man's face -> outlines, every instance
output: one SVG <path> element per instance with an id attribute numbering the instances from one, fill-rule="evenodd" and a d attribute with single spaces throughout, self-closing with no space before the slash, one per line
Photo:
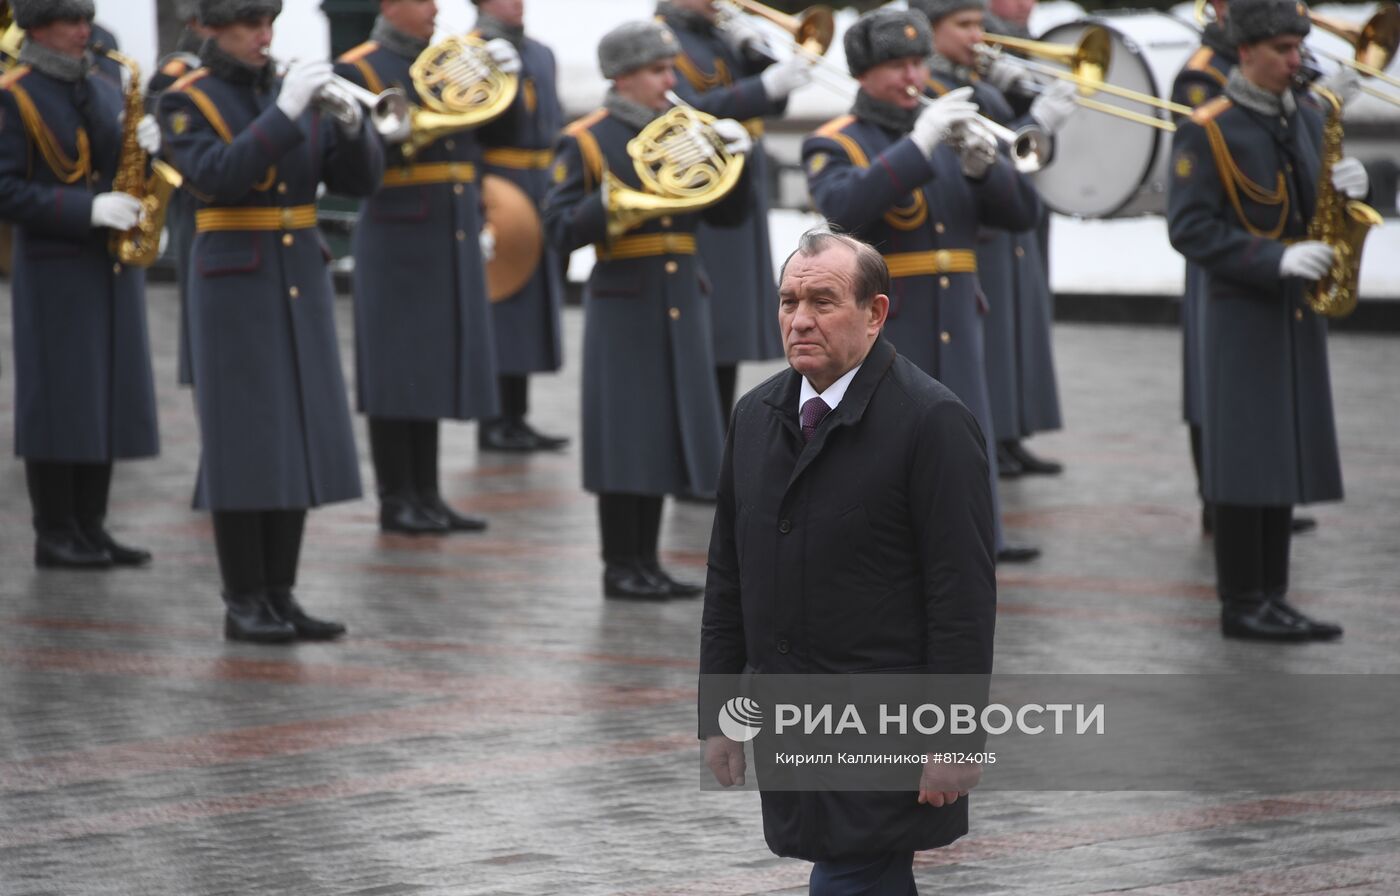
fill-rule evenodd
<path id="1" fill-rule="evenodd" d="M 389 25 L 404 34 L 423 40 L 430 40 L 434 34 L 437 9 L 436 0 L 381 0 L 380 7 L 381 14 Z"/>
<path id="2" fill-rule="evenodd" d="M 231 24 L 214 28 L 214 39 L 221 50 L 240 62 L 258 69 L 267 64 L 270 58 L 269 51 L 273 36 L 273 18 L 269 16 L 261 16 L 256 18 L 238 21 Z"/>
<path id="3" fill-rule="evenodd" d="M 789 365 L 821 392 L 863 360 L 883 326 L 888 308 L 888 296 L 876 295 L 865 308 L 858 305 L 855 293 L 855 252 L 838 244 L 814 256 L 795 255 L 788 261 L 779 290 L 779 322 Z"/>
<path id="4" fill-rule="evenodd" d="M 980 9 L 967 9 L 955 12 L 941 18 L 933 27 L 933 39 L 934 47 L 937 52 L 957 65 L 971 66 L 976 62 L 975 46 L 984 40 L 983 22 L 984 14 Z"/>
<path id="5" fill-rule="evenodd" d="M 27 38 L 54 52 L 75 58 L 81 57 L 87 48 L 91 37 L 91 24 L 87 19 L 56 20 L 27 32 Z"/>
<path id="6" fill-rule="evenodd" d="M 1301 48 L 1302 38 L 1296 35 L 1280 35 L 1256 43 L 1240 46 L 1240 68 L 1245 78 L 1258 87 L 1276 95 L 1281 94 L 1289 88 L 1293 78 L 1301 66 Z"/>
<path id="7" fill-rule="evenodd" d="M 481 12 L 489 15 L 510 27 L 523 27 L 524 0 L 481 0 L 479 7 Z"/>
<path id="8" fill-rule="evenodd" d="M 860 75 L 857 79 L 861 87 L 871 98 L 906 109 L 911 109 L 919 105 L 918 96 L 922 94 L 928 77 L 928 71 L 925 57 L 911 56 L 890 60 L 875 66 Z"/>
<path id="9" fill-rule="evenodd" d="M 989 8 L 992 14 L 1013 24 L 1024 26 L 1026 25 L 1035 6 L 1036 0 L 989 0 Z"/>
<path id="10" fill-rule="evenodd" d="M 623 97 L 650 109 L 662 112 L 671 106 L 665 95 L 669 91 L 673 90 L 676 84 L 676 77 L 671 59 L 663 59 L 626 73 L 613 80 L 617 90 Z"/>
<path id="11" fill-rule="evenodd" d="M 713 0 L 672 0 L 672 5 L 680 9 L 701 14 L 708 20 L 712 22 L 716 20 L 717 14 Z"/>

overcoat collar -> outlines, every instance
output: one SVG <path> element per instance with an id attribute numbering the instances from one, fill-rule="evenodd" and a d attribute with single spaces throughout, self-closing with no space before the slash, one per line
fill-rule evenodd
<path id="1" fill-rule="evenodd" d="M 841 402 L 827 416 L 818 427 L 811 441 L 802 446 L 800 424 L 796 408 L 801 386 L 801 375 L 791 368 L 770 389 L 762 400 L 773 409 L 773 413 L 801 447 L 788 484 L 789 489 L 810 463 L 821 451 L 826 441 L 837 428 L 854 425 L 860 421 L 875 391 L 894 362 L 896 356 L 895 347 L 881 336 L 873 344 Z"/>

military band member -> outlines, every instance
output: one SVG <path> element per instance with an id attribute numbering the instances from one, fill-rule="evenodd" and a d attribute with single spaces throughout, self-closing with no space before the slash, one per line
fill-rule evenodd
<path id="1" fill-rule="evenodd" d="M 568 438 L 540 433 L 527 422 L 529 374 L 559 370 L 563 364 L 562 346 L 563 270 L 557 252 L 547 243 L 541 259 L 528 281 L 514 293 L 492 302 L 501 415 L 479 423 L 478 444 L 484 450 L 513 451 L 557 450 L 567 445 Z M 475 31 L 485 39 L 509 41 L 521 57 L 520 88 L 513 105 L 505 114 L 476 132 L 483 146 L 483 171 L 517 186 L 539 211 L 549 188 L 552 151 L 564 122 L 558 95 L 555 56 L 548 47 L 523 33 L 524 0 L 474 0 L 479 10 Z"/>
<path id="2" fill-rule="evenodd" d="M 194 198 L 187 190 L 179 189 L 172 194 L 167 212 L 170 255 L 175 265 L 179 305 L 178 330 L 177 383 L 187 386 L 193 382 L 189 349 L 188 300 L 189 254 L 194 235 Z M 198 0 L 180 0 L 176 4 L 176 15 L 184 26 L 174 51 L 161 59 L 148 82 L 146 91 L 153 110 L 160 94 L 185 75 L 200 67 L 199 51 L 209 35 L 198 19 Z"/>
<path id="3" fill-rule="evenodd" d="M 602 583 L 607 597 L 642 599 L 697 596 L 701 588 L 672 579 L 658 564 L 657 549 L 663 498 L 668 493 L 714 493 L 724 439 L 714 374 L 708 298 L 700 287 L 695 234 L 700 217 L 717 224 L 742 221 L 747 187 L 741 180 L 724 200 L 702 212 L 654 218 L 615 238 L 608 238 L 609 218 L 601 186 L 606 171 L 634 190 L 642 188 L 626 146 L 641 130 L 671 107 L 665 96 L 677 83 L 672 63 L 681 48 L 670 27 L 653 21 L 627 23 L 606 34 L 597 50 L 602 74 L 613 82 L 602 107 L 567 127 L 560 143 L 544 220 L 548 237 L 563 254 L 593 242 L 597 257 L 585 294 L 582 424 L 584 488 L 597 494 L 605 570 Z M 714 126 L 732 152 L 746 152 L 750 141 L 743 126 L 723 119 Z"/>
<path id="4" fill-rule="evenodd" d="M 886 258 L 893 284 L 884 335 L 899 352 L 951 389 L 970 410 L 987 436 L 988 466 L 994 505 L 997 491 L 992 418 L 983 353 L 986 306 L 978 284 L 977 234 L 980 225 L 1022 230 L 1033 225 L 1041 207 L 1034 189 L 990 143 L 964 158 L 946 144 L 949 130 L 975 116 L 968 89 L 954 91 L 923 109 L 917 96 L 929 76 L 925 61 L 931 49 L 928 20 L 918 11 L 881 10 L 864 15 L 845 34 L 847 64 L 861 86 L 850 114 L 827 123 L 803 142 L 803 161 L 815 206 L 829 221 L 875 246 Z M 1006 546 L 997 513 L 997 547 L 1002 563 L 1031 559 L 1033 549 Z"/>
<path id="5" fill-rule="evenodd" d="M 172 159 L 197 199 L 190 285 L 191 350 L 202 452 L 195 499 L 198 508 L 211 510 L 226 607 L 226 638 L 270 643 L 339 637 L 346 627 L 309 616 L 293 595 L 307 508 L 360 497 L 358 465 L 336 335 L 328 251 L 315 225 L 318 184 L 348 195 L 366 196 L 378 186 L 384 165 L 381 144 L 359 115 L 342 122 L 324 115 L 313 100 L 331 77 L 330 62 L 295 62 L 283 78 L 267 54 L 281 0 L 200 0 L 200 19 L 212 32 L 199 69 L 185 76 L 161 97 L 159 108 Z"/>
<path id="6" fill-rule="evenodd" d="M 1221 96 L 1204 104 L 1179 125 L 1174 140 L 1168 223 L 1172 245 L 1204 271 L 1202 338 L 1202 490 L 1215 509 L 1215 558 L 1224 636 L 1266 640 L 1332 639 L 1341 635 L 1341 627 L 1309 619 L 1286 601 L 1292 506 L 1342 498 L 1342 483 L 1329 380 L 1325 321 L 1310 309 L 1305 294 L 1332 263 L 1332 246 L 1305 238 L 1317 199 L 1323 117 L 1311 97 L 1290 87 L 1300 66 L 1300 45 L 1311 26 L 1304 6 L 1294 0 L 1233 0 L 1226 33 L 1240 55 Z M 1355 159 L 1340 159 L 1333 168 L 1332 179 L 1338 193 L 1358 199 L 1367 193 L 1366 172 Z"/>
<path id="7" fill-rule="evenodd" d="M 491 418 L 498 413 L 495 345 L 485 283 L 479 180 L 482 151 L 473 133 L 465 130 L 442 136 L 410 155 L 404 147 L 410 135 L 406 122 L 402 132 L 390 136 L 383 187 L 363 204 L 353 238 L 358 407 L 366 414 L 379 497 L 381 531 L 408 534 L 435 534 L 486 529 L 486 520 L 454 511 L 441 496 L 439 477 L 439 421 Z M 409 70 L 431 41 L 437 9 L 434 0 L 382 0 L 371 40 L 341 56 L 336 73 L 376 93 L 397 86 L 417 105 L 422 105 Z M 507 43 L 496 44 L 505 59 L 518 61 Z"/>
<path id="8" fill-rule="evenodd" d="M 676 33 L 682 48 L 676 59 L 678 74 L 677 92 L 685 102 L 718 117 L 742 120 L 756 140 L 749 158 L 749 215 L 739 227 L 717 228 L 702 223 L 696 237 L 709 291 L 717 379 L 723 416 L 726 423 L 734 402 L 738 362 L 774 359 L 783 353 L 774 312 L 777 296 L 769 237 L 768 163 L 762 140 L 764 116 L 782 116 L 790 93 L 811 81 L 810 62 L 799 54 L 775 65 L 761 33 L 743 17 L 731 17 L 719 28 L 714 0 L 664 0 L 656 6 L 657 16 Z"/>
<path id="9" fill-rule="evenodd" d="M 135 226 L 142 212 L 137 198 L 111 190 L 123 148 L 124 94 L 119 82 L 100 73 L 88 47 L 94 10 L 92 0 L 13 0 L 14 22 L 28 33 L 16 66 L 0 80 L 0 217 L 15 224 L 12 296 L 14 351 L 16 453 L 24 459 L 36 533 L 35 562 L 40 567 L 98 568 L 143 565 L 152 560 L 149 552 L 117 543 L 105 527 L 113 461 L 158 454 L 157 416 L 145 312 L 143 271 L 116 262 L 109 252 L 109 236 Z M 145 152 L 159 150 L 159 128 L 149 118 L 140 122 L 136 135 Z"/>

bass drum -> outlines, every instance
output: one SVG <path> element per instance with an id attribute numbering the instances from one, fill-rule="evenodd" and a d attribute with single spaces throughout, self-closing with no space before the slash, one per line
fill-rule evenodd
<path id="1" fill-rule="evenodd" d="M 1047 206 L 1061 214 L 1084 218 L 1105 218 L 1165 214 L 1172 133 L 1081 107 L 1056 134 L 1053 160 L 1034 179 Z M 1159 12 L 1127 11 L 1120 13 L 1107 12 L 1050 28 L 1040 39 L 1052 43 L 1074 45 L 1091 24 L 1105 28 L 1112 38 L 1112 59 L 1106 77 L 1108 83 L 1167 100 L 1177 74 L 1200 44 L 1200 31 L 1174 16 Z M 1123 98 L 1096 92 L 1094 100 L 1168 120 L 1169 113 Z"/>

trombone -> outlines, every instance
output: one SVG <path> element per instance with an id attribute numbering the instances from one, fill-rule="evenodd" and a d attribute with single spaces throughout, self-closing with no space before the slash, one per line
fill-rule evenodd
<path id="1" fill-rule="evenodd" d="M 1361 26 L 1309 11 L 1307 16 L 1315 26 L 1344 40 L 1354 48 L 1354 56 L 1349 58 L 1315 48 L 1308 48 L 1309 52 L 1322 56 L 1372 79 L 1400 88 L 1400 79 L 1385 72 L 1400 46 L 1400 5 L 1394 0 L 1383 0 L 1374 14 Z M 1383 101 L 1395 105 L 1400 105 L 1400 95 L 1362 83 L 1362 91 Z M 1194 14 L 1197 23 L 1203 26 L 1213 19 L 1207 15 L 1208 0 L 1196 0 Z"/>
<path id="2" fill-rule="evenodd" d="M 1090 98 L 1091 93 L 1100 92 L 1177 114 L 1190 114 L 1190 107 L 1109 83 L 1105 79 L 1112 60 L 1111 38 L 1106 29 L 1095 24 L 1087 28 L 1077 44 L 1073 46 L 993 34 L 985 34 L 979 56 L 983 59 L 1003 58 L 1034 73 L 1074 83 L 1080 88 L 1074 101 L 1083 108 L 1170 132 L 1176 129 L 1174 123 L 1152 115 L 1124 108 Z M 1064 65 L 1069 70 L 1063 70 L 1038 61 L 1044 59 Z M 1034 57 L 1001 56 L 1004 49 Z"/>
<path id="3" fill-rule="evenodd" d="M 845 93 L 855 82 L 849 73 L 834 66 L 824 54 L 831 44 L 834 29 L 831 10 L 823 6 L 813 7 L 796 16 L 784 14 L 751 0 L 716 0 L 723 16 L 751 15 L 783 30 L 791 51 L 811 60 L 814 80 L 835 91 Z M 1045 135 L 1036 127 L 1027 127 L 1016 132 L 980 114 L 973 124 L 1009 145 L 1011 159 L 1020 173 L 1034 173 L 1044 166 L 1049 152 L 1049 145 Z M 911 87 L 911 93 L 924 105 L 932 104 L 933 100 Z"/>

